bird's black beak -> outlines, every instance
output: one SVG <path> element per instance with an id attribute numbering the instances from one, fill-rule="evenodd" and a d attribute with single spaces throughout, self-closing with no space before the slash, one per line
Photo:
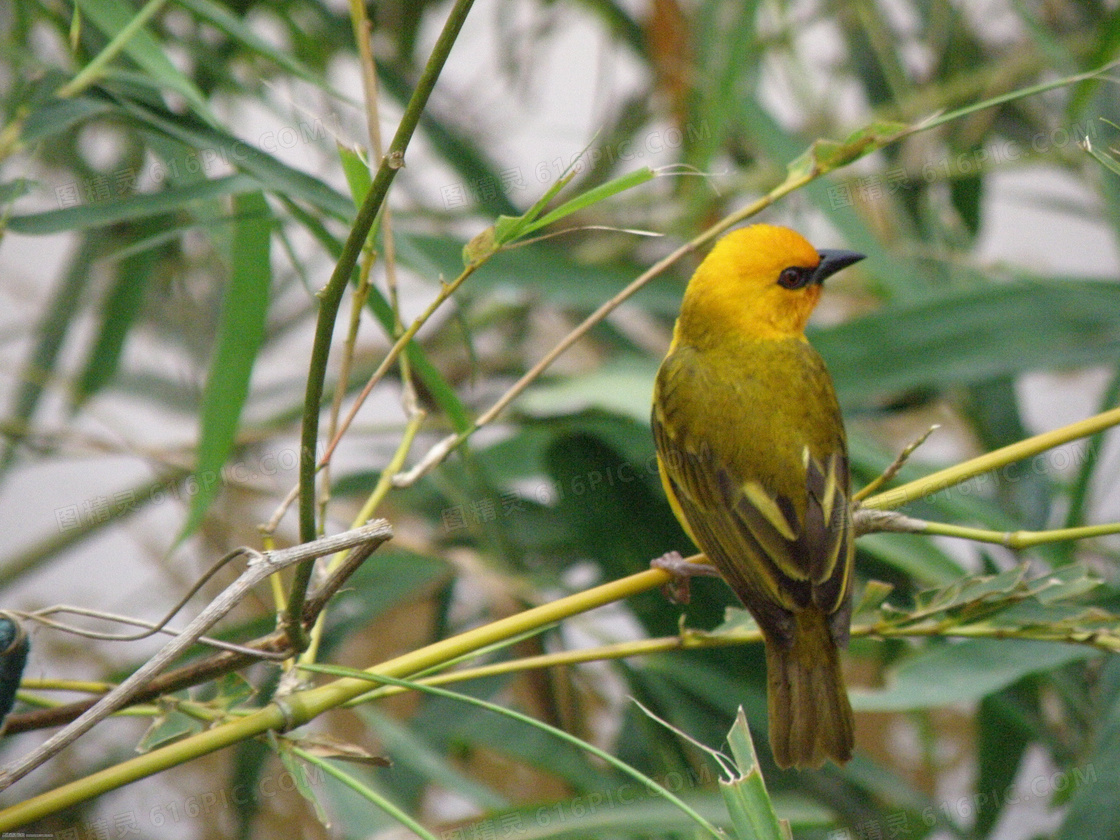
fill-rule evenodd
<path id="1" fill-rule="evenodd" d="M 834 249 L 823 249 L 819 251 L 820 261 L 813 273 L 811 281 L 820 284 L 831 275 L 865 258 L 865 255 L 853 251 Z"/>

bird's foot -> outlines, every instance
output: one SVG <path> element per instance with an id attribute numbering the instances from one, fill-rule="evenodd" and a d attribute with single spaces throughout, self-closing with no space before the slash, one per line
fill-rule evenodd
<path id="1" fill-rule="evenodd" d="M 696 576 L 719 576 L 718 570 L 711 564 L 683 558 L 679 552 L 671 551 L 651 561 L 651 567 L 668 572 L 672 577 L 670 581 L 662 587 L 662 591 L 667 599 L 674 603 L 687 604 L 690 599 L 690 579 Z"/>

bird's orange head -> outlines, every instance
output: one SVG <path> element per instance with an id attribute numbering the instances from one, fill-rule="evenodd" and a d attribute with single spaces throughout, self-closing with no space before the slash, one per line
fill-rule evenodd
<path id="1" fill-rule="evenodd" d="M 698 267 L 686 290 L 675 334 L 675 342 L 703 343 L 707 340 L 722 341 L 730 337 L 763 339 L 803 338 L 805 326 L 820 296 L 822 282 L 833 273 L 863 258 L 861 254 L 849 251 L 817 250 L 802 236 L 789 228 L 758 224 L 733 231 L 722 238 Z"/>

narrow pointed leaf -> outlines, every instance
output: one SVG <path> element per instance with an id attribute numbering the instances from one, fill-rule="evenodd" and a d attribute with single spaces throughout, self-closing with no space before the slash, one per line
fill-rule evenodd
<path id="1" fill-rule="evenodd" d="M 259 189 L 260 183 L 249 175 L 235 174 L 151 193 L 141 193 L 116 201 L 99 202 L 12 217 L 7 226 L 14 232 L 31 235 L 44 235 L 73 230 L 95 228 L 181 210 L 191 203 Z"/>
<path id="2" fill-rule="evenodd" d="M 732 780 L 720 780 L 720 788 L 731 815 L 733 824 L 741 840 L 791 840 L 788 823 L 778 819 L 759 767 L 746 717 L 741 706 L 728 736 L 728 741 L 740 775 Z"/>
<path id="3" fill-rule="evenodd" d="M 971 639 L 962 642 L 935 647 L 921 652 L 905 660 L 889 675 L 887 688 L 880 690 L 853 689 L 850 693 L 853 708 L 860 711 L 900 711 L 935 707 L 962 702 L 974 702 L 1017 681 L 1028 674 L 1056 669 L 1071 662 L 1099 656 L 1093 648 L 1063 643 L 1015 639 Z"/>
<path id="4" fill-rule="evenodd" d="M 123 51 L 153 79 L 163 86 L 183 96 L 190 104 L 195 113 L 209 120 L 213 119 L 206 97 L 198 87 L 171 62 L 162 46 L 150 32 L 141 27 L 123 46 Z M 122 0 L 78 0 L 84 16 L 98 29 L 111 39 L 128 25 L 137 12 Z"/>
<path id="5" fill-rule="evenodd" d="M 235 204 L 236 220 L 233 237 L 231 274 L 220 321 L 218 339 L 203 397 L 200 435 L 195 480 L 197 487 L 180 539 L 186 538 L 197 528 L 220 488 L 219 475 L 232 449 L 247 395 L 253 366 L 264 335 L 271 275 L 270 264 L 271 217 L 263 195 L 259 192 L 237 197 Z"/>

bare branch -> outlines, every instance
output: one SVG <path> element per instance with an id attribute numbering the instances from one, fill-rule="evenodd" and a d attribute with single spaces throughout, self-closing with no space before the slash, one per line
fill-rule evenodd
<path id="1" fill-rule="evenodd" d="M 0 770 L 0 790 L 5 789 L 55 755 L 106 717 L 121 708 L 171 661 L 192 645 L 212 626 L 236 606 L 255 585 L 281 569 L 355 546 L 379 545 L 392 537 L 392 530 L 387 521 L 378 520 L 359 528 L 286 549 L 261 553 L 251 548 L 241 548 L 234 551 L 250 558 L 247 569 L 220 594 L 176 637 L 140 668 L 69 725 L 34 750 Z"/>

